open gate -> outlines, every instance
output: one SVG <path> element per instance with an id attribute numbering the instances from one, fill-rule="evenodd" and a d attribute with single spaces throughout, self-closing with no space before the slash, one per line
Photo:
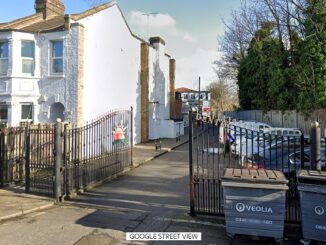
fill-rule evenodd
<path id="1" fill-rule="evenodd" d="M 298 135 L 279 135 L 263 130 L 258 130 L 243 128 L 239 125 L 235 125 L 226 120 L 203 118 L 199 115 L 194 115 L 190 110 L 189 115 L 189 161 L 190 183 L 190 209 L 192 215 L 199 214 L 224 215 L 223 206 L 223 195 L 221 181 L 225 168 L 272 169 L 282 171 L 289 180 L 289 190 L 286 195 L 287 199 L 286 216 L 286 222 L 295 223 L 300 221 L 300 214 L 297 189 L 296 170 L 306 167 L 302 153 L 305 146 L 304 138 L 302 134 Z"/>

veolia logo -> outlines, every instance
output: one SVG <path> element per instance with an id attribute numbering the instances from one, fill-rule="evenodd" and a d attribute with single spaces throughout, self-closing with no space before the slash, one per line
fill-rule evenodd
<path id="1" fill-rule="evenodd" d="M 272 213 L 273 213 L 272 209 L 273 208 L 260 206 L 246 205 L 242 203 L 237 203 L 236 206 L 236 210 L 239 212 L 244 212 L 245 210 L 253 212 Z"/>
<path id="2" fill-rule="evenodd" d="M 237 203 L 236 205 L 236 209 L 238 212 L 242 212 L 245 211 L 245 205 L 242 203 Z"/>
<path id="3" fill-rule="evenodd" d="M 315 209 L 314 210 L 316 214 L 320 216 L 324 214 L 325 212 L 324 208 L 321 206 L 315 206 Z"/>

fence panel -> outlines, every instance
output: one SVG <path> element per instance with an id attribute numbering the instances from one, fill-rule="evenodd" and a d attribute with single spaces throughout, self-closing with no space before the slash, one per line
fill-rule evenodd
<path id="1" fill-rule="evenodd" d="M 32 126 L 27 129 L 29 133 L 28 142 L 29 151 L 26 155 L 30 158 L 26 160 L 29 165 L 29 176 L 26 177 L 30 179 L 26 188 L 27 191 L 38 194 L 51 196 L 52 197 L 54 193 L 53 189 L 54 171 L 54 155 L 55 129 L 53 125 L 40 125 L 36 126 Z"/>
<path id="2" fill-rule="evenodd" d="M 311 126 L 311 122 L 318 121 L 320 125 L 321 129 L 321 133 L 323 137 L 326 135 L 326 109 L 320 109 L 312 112 L 308 115 L 302 114 L 296 111 L 285 111 L 283 112 L 274 110 L 265 112 L 260 110 L 252 111 L 246 111 L 226 112 L 223 114 L 227 117 L 230 117 L 239 120 L 254 120 L 271 124 L 272 126 L 277 127 L 300 128 L 304 133 L 307 137 L 309 135 Z M 261 118 L 262 113 L 262 120 Z"/>
<path id="3" fill-rule="evenodd" d="M 0 132 L 0 156 L 1 162 L 0 166 L 1 180 L 1 186 L 5 186 L 9 185 L 14 184 L 18 186 L 24 186 L 25 162 L 24 156 L 25 154 L 25 139 L 26 129 L 22 127 L 18 127 L 16 128 L 2 128 Z"/>

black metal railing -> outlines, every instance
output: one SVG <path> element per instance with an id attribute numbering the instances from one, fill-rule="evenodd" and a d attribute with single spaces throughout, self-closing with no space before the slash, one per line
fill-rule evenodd
<path id="1" fill-rule="evenodd" d="M 190 118 L 194 119 L 193 128 L 194 133 L 192 137 L 189 151 L 192 155 L 190 164 L 192 171 L 190 171 L 191 185 L 191 199 L 193 214 L 198 213 L 219 215 L 223 215 L 222 195 L 221 180 L 225 168 L 271 169 L 282 171 L 289 180 L 289 190 L 286 195 L 287 196 L 286 219 L 287 222 L 300 222 L 300 212 L 298 203 L 297 182 L 296 174 L 299 169 L 310 169 L 310 148 L 309 141 L 298 129 L 286 129 L 272 130 L 267 127 L 258 128 L 248 127 L 242 127 L 225 120 L 209 120 L 201 118 L 199 120 L 190 114 Z M 321 140 L 321 164 L 322 170 L 326 169 L 325 163 L 326 149 L 325 139 Z"/>
<path id="2" fill-rule="evenodd" d="M 26 191 L 29 192 L 51 196 L 53 196 L 53 191 L 54 161 L 54 139 L 55 129 L 53 125 L 41 125 L 37 127 L 31 126 L 27 128 L 26 139 L 26 179 Z"/>
<path id="3" fill-rule="evenodd" d="M 0 128 L 0 183 L 2 188 L 11 185 L 20 186 L 27 192 L 54 197 L 59 194 L 67 195 L 85 188 L 89 186 L 116 176 L 132 165 L 132 147 L 133 143 L 132 116 L 133 118 L 132 110 L 116 110 L 108 113 L 82 127 L 74 128 L 71 125 L 63 123 L 62 131 L 54 125 L 33 125 L 29 124 L 21 127 Z M 56 192 L 57 188 L 62 192 Z"/>
<path id="4" fill-rule="evenodd" d="M 131 166 L 132 134 L 132 115 L 131 111 L 118 111 L 108 114 L 97 120 L 83 127 L 70 129 L 67 124 L 64 128 L 64 147 L 64 184 L 63 189 L 65 196 L 73 192 L 77 192 L 82 189 L 88 186 L 115 176 Z"/>

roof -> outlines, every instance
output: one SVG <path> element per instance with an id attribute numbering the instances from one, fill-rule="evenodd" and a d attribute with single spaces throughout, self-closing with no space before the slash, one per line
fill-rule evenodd
<path id="1" fill-rule="evenodd" d="M 181 92 L 179 93 L 190 92 L 195 92 L 197 91 L 188 88 L 182 87 L 175 89 L 175 92 Z"/>
<path id="2" fill-rule="evenodd" d="M 47 19 L 43 19 L 43 13 L 36 13 L 32 15 L 21 18 L 5 23 L 0 23 L 0 31 L 15 31 L 38 32 L 42 32 L 55 31 L 64 30 L 65 22 L 65 16 L 70 17 L 73 21 L 77 21 L 84 18 L 94 14 L 110 7 L 117 3 L 113 1 L 98 6 L 90 9 L 81 13 L 69 15 L 55 15 L 51 16 Z"/>
<path id="3" fill-rule="evenodd" d="M 24 28 L 29 25 L 33 25 L 34 24 L 42 21 L 43 20 L 43 16 L 42 13 L 37 13 L 35 14 L 17 19 L 16 20 L 4 23 L 0 23 L 0 31 L 7 30 L 19 30 Z"/>
<path id="4" fill-rule="evenodd" d="M 33 24 L 27 26 L 23 28 L 21 28 L 21 31 L 33 32 L 46 31 L 53 31 L 64 30 L 64 25 L 65 21 L 64 16 L 56 16 L 50 19 L 37 22 Z"/>
<path id="5" fill-rule="evenodd" d="M 112 2 L 105 3 L 101 5 L 95 7 L 80 13 L 76 14 L 74 14 L 70 15 L 73 20 L 77 21 L 84 18 L 99 12 L 103 10 L 111 7 L 115 5 L 116 5 L 116 1 L 112 1 Z"/>
<path id="6" fill-rule="evenodd" d="M 0 32 L 7 31 L 17 31 L 37 33 L 44 32 L 48 32 L 61 31 L 65 30 L 65 18 L 70 19 L 74 22 L 95 14 L 101 11 L 111 7 L 117 5 L 122 17 L 128 28 L 131 35 L 135 38 L 142 42 L 150 44 L 148 42 L 137 36 L 132 32 L 122 12 L 116 2 L 117 1 L 113 1 L 105 3 L 80 13 L 68 15 L 55 15 L 51 16 L 47 19 L 43 19 L 43 14 L 39 12 L 29 16 L 24 17 L 8 22 L 4 23 L 0 23 Z M 165 54 L 169 59 L 172 56 Z"/>

